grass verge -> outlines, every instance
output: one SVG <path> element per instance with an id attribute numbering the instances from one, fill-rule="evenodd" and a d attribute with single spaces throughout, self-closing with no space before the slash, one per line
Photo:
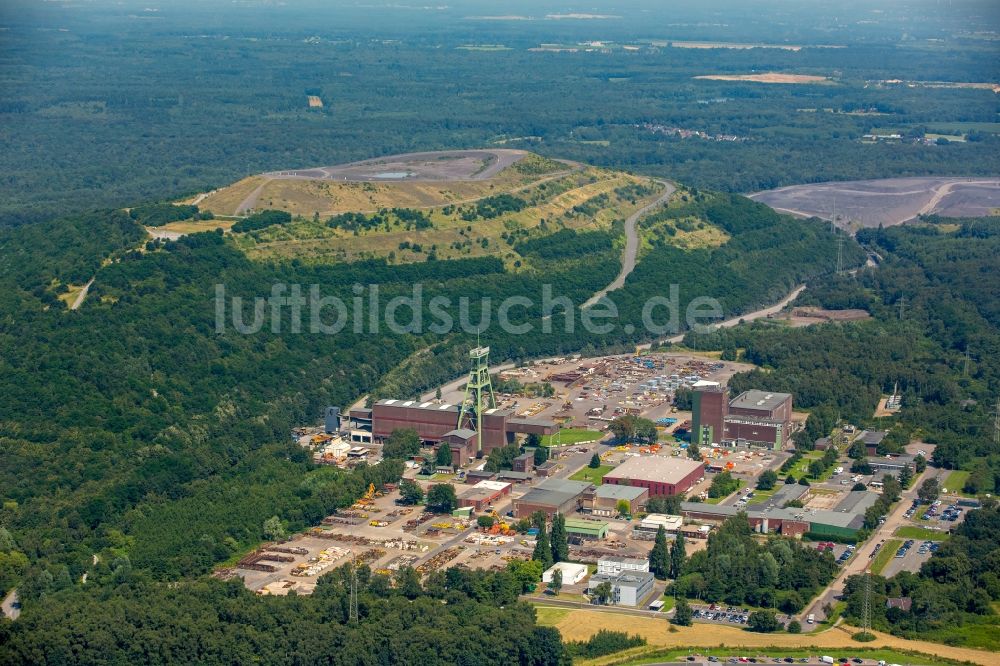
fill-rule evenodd
<path id="1" fill-rule="evenodd" d="M 944 532 L 927 528 L 915 526 L 901 526 L 896 531 L 894 536 L 901 537 L 905 539 L 916 539 L 938 541 L 947 540 L 951 536 L 946 532 Z"/>
<path id="2" fill-rule="evenodd" d="M 882 548 L 874 559 L 871 568 L 871 572 L 876 575 L 880 575 L 885 567 L 894 557 L 903 540 L 895 539 L 889 539 L 884 543 Z"/>

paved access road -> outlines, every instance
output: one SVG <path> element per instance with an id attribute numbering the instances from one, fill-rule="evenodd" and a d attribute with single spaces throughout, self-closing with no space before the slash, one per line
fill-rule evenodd
<path id="1" fill-rule="evenodd" d="M 584 308 L 590 307 L 608 293 L 623 287 L 627 277 L 635 268 L 639 243 L 637 225 L 638 219 L 653 209 L 667 202 L 672 194 L 676 191 L 676 186 L 666 181 L 656 181 L 665 187 L 663 194 L 655 201 L 640 209 L 627 218 L 624 225 L 625 229 L 626 241 L 622 259 L 622 267 L 617 277 L 607 287 L 596 293 L 580 307 Z"/>

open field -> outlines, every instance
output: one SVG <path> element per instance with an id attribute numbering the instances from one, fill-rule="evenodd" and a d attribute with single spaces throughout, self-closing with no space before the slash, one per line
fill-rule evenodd
<path id="1" fill-rule="evenodd" d="M 963 491 L 964 486 L 970 475 L 970 472 L 966 470 L 953 470 L 948 476 L 944 484 L 944 488 L 947 488 L 949 492 L 959 494 L 965 494 Z"/>
<path id="2" fill-rule="evenodd" d="M 700 75 L 692 78 L 705 80 L 734 81 L 752 82 L 774 84 L 813 84 L 820 83 L 825 84 L 833 82 L 827 77 L 823 76 L 790 74 L 770 72 L 755 74 L 731 75 L 720 74 L 712 75 Z"/>
<path id="3" fill-rule="evenodd" d="M 542 436 L 542 446 L 577 444 L 577 443 L 598 440 L 603 438 L 604 434 L 600 431 L 583 428 L 564 428 L 556 435 Z"/>
<path id="4" fill-rule="evenodd" d="M 905 222 L 927 213 L 953 217 L 972 217 L 989 215 L 993 209 L 1000 207 L 1000 178 L 913 177 L 889 179 L 824 183 L 791 186 L 747 195 L 781 212 L 808 217 L 814 216 L 830 220 L 836 211 L 836 223 L 840 226 L 852 230 L 862 227 L 888 226 Z"/>
<path id="5" fill-rule="evenodd" d="M 676 631 L 668 631 L 668 620 L 614 612 L 580 609 L 564 614 L 540 617 L 541 623 L 556 627 L 565 640 L 587 640 L 599 630 L 604 629 L 640 635 L 648 641 L 648 647 L 636 649 L 635 655 L 665 647 L 698 648 L 710 648 L 714 651 L 722 651 L 724 646 L 741 650 L 762 648 L 803 649 L 846 649 L 859 652 L 863 649 L 896 649 L 990 666 L 997 664 L 995 654 L 982 650 L 949 646 L 923 641 L 903 639 L 875 631 L 876 640 L 871 643 L 859 644 L 850 637 L 857 629 L 844 625 L 806 635 L 753 633 L 740 628 L 711 624 L 696 624 L 690 627 L 675 627 Z M 620 663 L 621 654 L 587 662 L 595 664 Z M 933 663 L 910 658 L 900 663 L 918 664 Z"/>

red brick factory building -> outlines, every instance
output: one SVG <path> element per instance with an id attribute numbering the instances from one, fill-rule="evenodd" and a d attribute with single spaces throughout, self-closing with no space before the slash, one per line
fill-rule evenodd
<path id="1" fill-rule="evenodd" d="M 659 456 L 645 456 L 630 458 L 604 476 L 603 483 L 645 488 L 649 491 L 649 497 L 680 494 L 687 492 L 697 483 L 704 478 L 705 468 L 703 462 L 682 458 Z"/>

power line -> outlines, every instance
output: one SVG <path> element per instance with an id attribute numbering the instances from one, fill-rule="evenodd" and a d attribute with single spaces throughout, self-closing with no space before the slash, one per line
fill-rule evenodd
<path id="1" fill-rule="evenodd" d="M 1000 444 L 1000 400 L 998 400 L 996 406 L 995 411 L 994 434 L 994 444 Z"/>
<path id="2" fill-rule="evenodd" d="M 350 623 L 358 623 L 358 602 L 357 579 L 357 568 L 356 563 L 352 557 L 350 565 L 350 574 L 351 578 L 350 582 L 349 619 Z"/>

